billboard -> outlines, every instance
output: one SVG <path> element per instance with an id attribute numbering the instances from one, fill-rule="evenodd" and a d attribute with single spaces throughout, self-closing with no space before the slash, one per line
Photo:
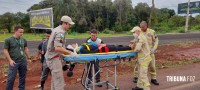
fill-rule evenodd
<path id="1" fill-rule="evenodd" d="M 200 1 L 195 1 L 197 2 L 190 2 L 189 8 L 190 6 L 190 12 L 189 13 L 191 14 L 196 13 L 200 13 Z M 178 14 L 186 14 L 187 12 L 188 3 L 182 3 L 178 4 Z"/>
<path id="2" fill-rule="evenodd" d="M 30 28 L 43 29 L 52 29 L 53 27 L 53 12 L 52 8 L 45 8 L 47 9 L 34 10 L 29 12 L 30 18 Z"/>

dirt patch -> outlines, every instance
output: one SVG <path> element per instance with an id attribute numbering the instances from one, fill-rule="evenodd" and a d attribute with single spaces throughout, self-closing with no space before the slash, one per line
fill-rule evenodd
<path id="1" fill-rule="evenodd" d="M 185 44 L 167 45 L 159 46 L 157 51 L 155 55 L 156 55 L 156 60 L 157 62 L 172 61 L 189 60 L 197 58 L 200 58 L 200 43 L 183 43 Z M 41 65 L 40 61 L 39 60 L 35 62 L 30 64 L 29 62 L 28 66 L 28 70 L 26 82 L 26 86 L 27 90 L 35 90 L 34 87 L 40 84 Z M 66 72 L 64 72 L 64 75 L 66 84 L 69 84 L 80 83 L 81 74 L 82 74 L 84 66 L 86 66 L 83 64 L 78 64 L 74 69 L 74 73 L 73 77 L 68 77 L 66 76 Z M 1 58 L 0 61 L 0 87 L 1 85 L 0 90 L 4 90 L 5 89 L 6 79 L 7 79 L 6 74 L 7 76 L 8 61 L 5 59 Z M 134 63 L 134 60 L 133 60 L 128 63 L 121 62 L 121 64 L 117 67 L 118 75 L 132 72 L 133 67 Z M 50 85 L 51 78 L 51 74 L 48 78 L 48 79 L 46 82 L 45 87 L 49 89 Z M 18 76 L 15 81 L 15 83 L 14 88 L 17 89 L 18 81 Z M 106 77 L 105 76 L 105 73 L 101 73 L 102 78 Z M 109 68 L 112 70 L 114 70 L 113 66 Z M 110 64 L 114 63 L 115 62 L 111 61 Z M 103 69 L 102 72 L 105 72 L 105 69 Z M 101 62 L 101 65 L 103 65 L 103 62 Z"/>
<path id="2" fill-rule="evenodd" d="M 171 61 L 184 60 L 182 59 L 186 60 L 198 58 L 200 58 L 200 47 L 199 43 L 185 43 L 185 44 L 169 45 L 165 45 L 158 47 L 158 49 L 155 55 L 156 55 L 156 60 L 159 61 Z"/>

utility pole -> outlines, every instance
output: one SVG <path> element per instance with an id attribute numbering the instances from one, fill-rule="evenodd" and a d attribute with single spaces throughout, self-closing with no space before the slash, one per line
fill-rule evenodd
<path id="1" fill-rule="evenodd" d="M 190 4 L 190 0 L 188 0 L 188 2 L 187 13 L 186 18 L 185 29 L 185 33 L 188 32 L 188 26 L 189 16 Z"/>
<path id="2" fill-rule="evenodd" d="M 150 15 L 148 25 L 149 28 L 151 28 L 152 24 L 152 18 L 155 17 L 155 12 L 154 8 L 155 8 L 154 0 L 152 0 L 152 5 Z M 154 22 L 155 24 L 155 19 Z"/>

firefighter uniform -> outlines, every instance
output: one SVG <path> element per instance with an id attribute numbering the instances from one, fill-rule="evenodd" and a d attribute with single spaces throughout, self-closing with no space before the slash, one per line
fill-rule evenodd
<path id="1" fill-rule="evenodd" d="M 150 71 L 151 79 L 156 79 L 156 70 L 155 61 L 155 57 L 154 53 L 158 46 L 158 39 L 157 35 L 156 35 L 154 30 L 147 28 L 147 31 L 145 32 L 143 32 L 146 38 L 147 38 L 148 44 L 150 48 L 152 61 L 151 61 L 149 65 Z M 136 69 L 138 69 L 137 65 L 138 66 L 137 64 L 134 69 L 134 77 L 138 77 L 138 70 Z"/>
<path id="2" fill-rule="evenodd" d="M 139 36 L 134 39 L 133 41 L 135 41 L 136 45 L 134 49 L 135 50 L 133 51 L 138 53 L 137 57 L 138 73 L 138 78 L 137 87 L 140 88 L 144 89 L 145 90 L 150 90 L 150 85 L 147 74 L 148 70 L 148 68 L 149 64 L 152 59 L 150 55 L 150 50 L 147 40 L 145 36 L 142 32 L 141 30 Z M 139 26 L 138 28 L 134 28 L 136 29 L 140 29 Z M 132 89 L 134 90 L 134 88 Z"/>
<path id="3" fill-rule="evenodd" d="M 62 27 L 61 25 L 57 27 L 52 31 L 52 32 L 48 42 L 47 49 L 47 51 L 45 55 L 46 61 L 46 62 L 48 66 L 51 71 L 52 77 L 51 86 L 51 90 L 64 90 L 64 79 L 63 75 L 62 64 L 60 58 L 60 53 L 55 51 L 55 47 L 65 47 L 64 42 L 65 44 L 65 31 Z"/>
<path id="4" fill-rule="evenodd" d="M 149 66 L 150 70 L 151 79 L 156 79 L 156 70 L 155 61 L 155 57 L 154 53 L 158 46 L 158 39 L 157 35 L 156 35 L 154 30 L 147 28 L 147 31 L 145 32 L 143 32 L 146 37 L 151 51 L 151 55 L 152 61 L 151 61 Z"/>

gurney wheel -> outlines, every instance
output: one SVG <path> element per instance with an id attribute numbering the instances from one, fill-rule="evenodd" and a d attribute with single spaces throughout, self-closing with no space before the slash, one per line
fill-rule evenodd
<path id="1" fill-rule="evenodd" d="M 69 66 L 68 65 L 64 65 L 63 67 L 63 71 L 65 71 L 69 69 Z"/>
<path id="2" fill-rule="evenodd" d="M 73 76 L 73 72 L 72 71 L 68 71 L 67 74 L 68 77 L 72 77 Z"/>

